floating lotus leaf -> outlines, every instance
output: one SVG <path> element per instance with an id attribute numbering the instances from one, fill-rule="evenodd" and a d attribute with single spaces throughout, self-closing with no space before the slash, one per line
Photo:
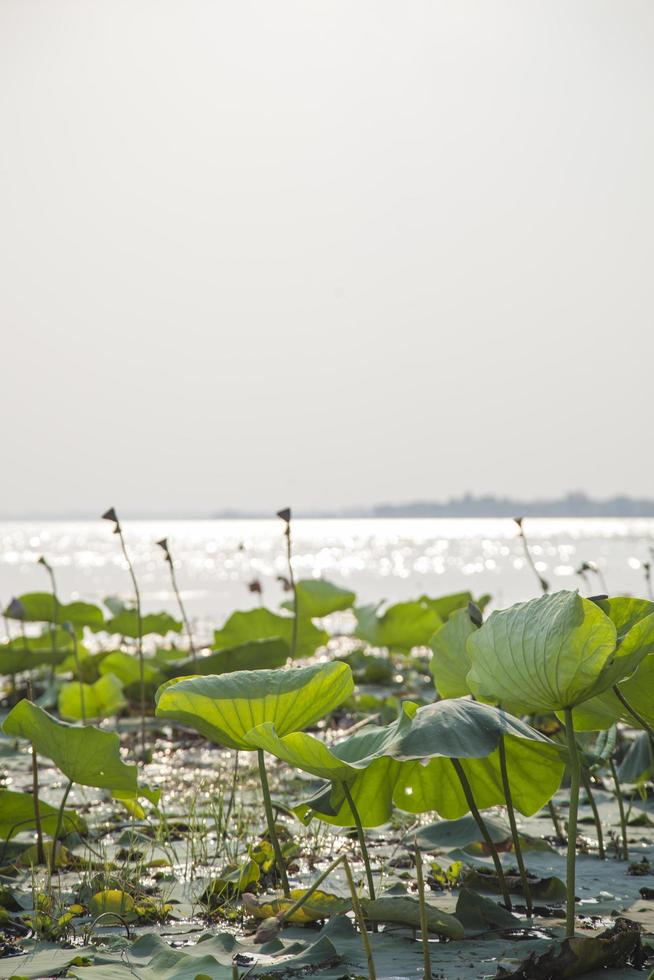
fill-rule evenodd
<path id="1" fill-rule="evenodd" d="M 214 633 L 214 650 L 227 649 L 257 640 L 276 638 L 281 638 L 290 649 L 292 642 L 293 616 L 279 615 L 265 608 L 257 608 L 245 612 L 241 611 L 233 613 L 222 628 Z M 301 609 L 298 621 L 296 655 L 298 659 L 312 656 L 318 647 L 325 645 L 328 639 L 328 634 L 314 626 L 310 619 L 304 617 Z"/>
<path id="2" fill-rule="evenodd" d="M 68 779 L 79 784 L 113 790 L 137 791 L 137 766 L 124 764 L 120 757 L 120 741 L 118 735 L 100 730 L 91 726 L 77 727 L 57 720 L 38 706 L 27 700 L 21 700 L 11 711 L 4 721 L 3 730 L 10 735 L 27 739 L 33 744 L 36 752 L 52 760 Z"/>
<path id="3" fill-rule="evenodd" d="M 328 581 L 321 579 L 303 579 L 296 583 L 299 614 L 301 618 L 323 618 L 335 612 L 344 610 L 352 607 L 356 598 L 355 592 L 344 589 Z M 282 607 L 293 612 L 293 599 L 282 602 Z"/>
<path id="4" fill-rule="evenodd" d="M 419 601 L 400 602 L 387 608 L 382 615 L 378 615 L 379 605 L 367 605 L 354 610 L 357 621 L 357 625 L 354 635 L 358 638 L 364 640 L 373 647 L 384 648 L 407 653 L 415 647 L 428 645 L 433 635 L 444 624 L 439 615 L 425 603 Z"/>
<path id="5" fill-rule="evenodd" d="M 353 692 L 353 681 L 350 669 L 346 664 L 334 663 L 298 668 L 236 672 L 217 676 L 195 677 L 164 685 L 157 693 L 157 714 L 193 728 L 215 743 L 236 749 L 252 750 L 258 747 L 247 738 L 252 728 L 271 722 L 280 736 L 308 727 L 339 705 Z"/>
<path id="6" fill-rule="evenodd" d="M 615 682 L 616 678 L 635 669 L 637 653 L 628 645 L 622 654 L 617 649 L 617 630 L 611 619 L 594 603 L 573 592 L 563 591 L 512 606 L 506 610 L 493 612 L 483 626 L 469 637 L 467 648 L 473 664 L 467 678 L 471 690 L 480 698 L 520 707 L 524 712 L 555 711 L 578 705 Z M 614 667 L 615 660 L 620 660 L 621 667 Z"/>

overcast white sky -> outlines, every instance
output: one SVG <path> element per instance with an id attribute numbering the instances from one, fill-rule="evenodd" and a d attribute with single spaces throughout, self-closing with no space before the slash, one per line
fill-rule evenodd
<path id="1" fill-rule="evenodd" d="M 447 497 L 467 490 L 539 497 L 578 488 L 597 494 L 654 495 L 652 420 L 654 332 L 654 3 L 645 0 L 137 0 L 0 0 L 0 308 L 3 336 L 0 388 L 3 458 L 0 511 L 136 510 L 313 507 Z"/>

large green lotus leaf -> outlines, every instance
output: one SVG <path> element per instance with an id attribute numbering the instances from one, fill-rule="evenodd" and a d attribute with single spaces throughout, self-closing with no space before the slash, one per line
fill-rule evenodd
<path id="1" fill-rule="evenodd" d="M 36 637 L 19 637 L 0 645 L 0 674 L 13 674 L 36 669 L 42 666 L 55 666 L 64 662 L 72 648 L 72 638 L 64 631 L 57 628 L 54 642 L 50 634 Z"/>
<path id="2" fill-rule="evenodd" d="M 577 705 L 596 693 L 601 686 L 603 671 L 612 663 L 617 641 L 616 626 L 597 605 L 574 592 L 562 591 L 513 606 L 506 610 L 493 612 L 483 626 L 469 637 L 467 648 L 473 665 L 467 677 L 470 688 L 478 697 L 520 707 L 525 712 L 554 711 Z"/>
<path id="3" fill-rule="evenodd" d="M 124 608 L 98 628 L 94 627 L 96 631 L 102 631 L 110 634 L 123 636 L 136 639 L 139 635 L 139 624 L 136 609 Z M 166 612 L 145 614 L 141 618 L 141 636 L 155 634 L 163 636 L 170 632 L 180 633 L 184 625 Z"/>
<path id="4" fill-rule="evenodd" d="M 215 675 L 242 670 L 269 669 L 284 666 L 290 655 L 290 649 L 286 642 L 279 638 L 272 638 L 252 641 L 229 649 L 217 650 L 206 656 L 200 656 L 195 659 L 189 658 L 166 665 L 162 668 L 169 677 L 177 677 L 191 674 L 202 675 Z"/>
<path id="5" fill-rule="evenodd" d="M 465 608 L 453 612 L 443 627 L 436 632 L 430 643 L 433 654 L 430 663 L 430 669 L 437 691 L 442 698 L 455 698 L 470 694 L 467 677 L 471 664 L 466 648 L 467 640 L 477 629 Z"/>
<path id="6" fill-rule="evenodd" d="M 408 652 L 415 647 L 428 645 L 433 635 L 443 624 L 439 614 L 420 601 L 410 601 L 393 604 L 379 617 L 377 605 L 367 605 L 354 610 L 357 621 L 357 625 L 354 636 L 378 648 L 386 648 L 401 652 Z"/>
<path id="7" fill-rule="evenodd" d="M 222 629 L 215 631 L 213 648 L 218 650 L 225 649 L 262 639 L 281 638 L 291 648 L 294 617 L 279 615 L 265 608 L 257 608 L 247 611 L 237 611 L 230 616 Z M 305 658 L 313 655 L 318 647 L 325 645 L 328 639 L 328 634 L 314 626 L 310 619 L 304 619 L 301 611 L 298 620 L 296 658 Z"/>
<path id="8" fill-rule="evenodd" d="M 298 602 L 298 610 L 300 618 L 323 618 L 335 612 L 351 608 L 355 602 L 356 596 L 354 592 L 342 588 L 326 580 L 320 579 L 304 579 L 296 582 L 296 587 Z M 281 603 L 282 607 L 293 612 L 293 599 Z"/>
<path id="9" fill-rule="evenodd" d="M 633 727 L 640 727 L 633 716 L 611 690 L 606 690 L 601 694 L 585 702 L 573 711 L 575 727 L 580 731 L 594 731 L 607 729 L 620 720 Z M 619 683 L 619 689 L 638 714 L 642 716 L 649 725 L 654 726 L 654 655 L 648 655 L 631 675 Z"/>
<path id="10" fill-rule="evenodd" d="M 36 825 L 35 818 L 34 797 L 29 793 L 21 793 L 8 790 L 0 790 L 0 838 L 9 839 L 16 834 L 34 829 Z M 47 834 L 53 834 L 56 827 L 59 809 L 39 800 L 39 810 L 42 829 Z M 81 833 L 85 832 L 86 826 L 84 820 L 73 810 L 64 810 L 64 834 L 75 831 Z"/>
<path id="11" fill-rule="evenodd" d="M 127 705 L 123 690 L 123 686 L 119 679 L 113 674 L 107 673 L 91 684 L 75 681 L 64 684 L 60 690 L 58 700 L 59 713 L 61 717 L 71 721 L 81 721 L 83 714 L 86 720 L 100 720 L 113 717 Z M 82 712 L 82 692 L 83 688 L 84 712 Z"/>
<path id="12" fill-rule="evenodd" d="M 91 726 L 79 727 L 60 722 L 42 709 L 28 700 L 21 700 L 11 711 L 4 721 L 3 730 L 10 735 L 27 739 L 32 743 L 37 753 L 51 759 L 68 779 L 79 784 L 113 790 L 137 791 L 137 766 L 124 764 L 120 757 L 120 741 L 118 735 L 100 730 Z"/>
<path id="13" fill-rule="evenodd" d="M 114 651 L 105 655 L 99 663 L 98 668 L 101 675 L 113 674 L 124 686 L 140 683 L 140 671 L 139 660 L 137 656 L 123 651 Z M 152 660 L 144 657 L 143 664 L 144 682 L 157 687 L 164 682 L 166 678 L 164 674 Z"/>
<path id="14" fill-rule="evenodd" d="M 104 616 L 101 608 L 93 604 L 82 602 L 74 602 L 67 604 L 55 602 L 52 593 L 35 592 L 21 595 L 8 606 L 4 613 L 4 617 L 30 622 L 42 622 L 55 623 L 60 625 L 68 622 L 73 626 L 79 627 L 86 626 L 97 628 L 101 628 L 104 621 Z"/>
<path id="15" fill-rule="evenodd" d="M 360 770 L 367 768 L 374 760 L 388 753 L 410 727 L 411 717 L 417 706 L 406 702 L 396 721 L 387 726 L 368 725 L 360 731 L 332 746 L 309 734 L 302 732 L 293 732 L 281 738 L 271 723 L 258 726 L 247 733 L 248 742 L 274 755 L 292 767 L 333 782 L 353 782 Z"/>
<path id="16" fill-rule="evenodd" d="M 354 686 L 350 668 L 345 664 L 333 662 L 309 667 L 253 671 L 240 671 L 216 676 L 196 677 L 165 685 L 157 693 L 157 715 L 172 719 L 195 729 L 215 743 L 236 749 L 252 750 L 258 747 L 248 742 L 249 731 L 268 722 L 272 723 L 280 736 L 309 727 L 344 701 L 352 692 Z"/>
<path id="17" fill-rule="evenodd" d="M 456 819 L 468 812 L 468 804 L 450 758 L 458 758 L 469 779 L 478 807 L 483 808 L 504 804 L 504 796 L 498 748 L 500 738 L 504 736 L 508 771 L 514 804 L 525 816 L 537 812 L 559 788 L 565 768 L 565 750 L 518 719 L 487 705 L 462 699 L 425 706 L 416 712 L 408 732 L 393 741 L 389 749 L 394 758 L 377 759 L 348 785 L 364 826 L 377 826 L 390 818 L 394 806 L 415 814 L 434 810 L 446 819 Z M 322 819 L 340 826 L 351 826 L 352 817 L 341 787 L 334 785 L 322 789 L 297 812 L 302 817 L 313 811 Z"/>

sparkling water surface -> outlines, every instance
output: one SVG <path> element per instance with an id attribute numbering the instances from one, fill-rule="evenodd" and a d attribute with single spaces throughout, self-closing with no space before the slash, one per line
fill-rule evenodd
<path id="1" fill-rule="evenodd" d="M 533 573 L 527 566 L 515 522 L 505 519 L 313 519 L 293 522 L 294 566 L 297 577 L 325 577 L 356 592 L 359 601 L 396 600 L 470 589 L 475 594 L 492 593 L 494 606 L 505 606 L 538 593 Z M 176 610 L 168 570 L 156 540 L 166 535 L 175 559 L 178 582 L 190 615 L 219 625 L 232 610 L 251 608 L 261 600 L 247 588 L 253 578 L 261 581 L 264 604 L 275 608 L 284 595 L 277 577 L 286 572 L 282 522 L 275 520 L 157 520 L 124 522 L 125 536 L 136 566 L 145 611 Z M 0 600 L 4 605 L 14 594 L 50 588 L 47 575 L 36 559 L 43 553 L 54 567 L 61 601 L 77 598 L 98 601 L 111 594 L 130 598 L 130 582 L 118 543 L 108 522 L 94 521 L 5 522 L 0 524 Z M 583 595 L 603 592 L 602 578 L 590 571 L 583 580 L 576 572 L 583 561 L 596 563 L 610 592 L 647 595 L 644 564 L 650 560 L 654 539 L 654 519 L 532 519 L 524 522 L 538 570 L 554 588 L 579 588 Z"/>

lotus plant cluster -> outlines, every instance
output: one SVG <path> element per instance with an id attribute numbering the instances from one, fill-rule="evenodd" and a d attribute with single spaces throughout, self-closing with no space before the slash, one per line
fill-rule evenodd
<path id="1" fill-rule="evenodd" d="M 313 790 L 295 797 L 286 812 L 303 826 L 315 821 L 353 831 L 365 873 L 366 895 L 358 894 L 348 861 L 338 858 L 320 877 L 320 882 L 343 860 L 359 930 L 386 919 L 391 898 L 380 893 L 381 869 L 371 855 L 370 833 L 402 814 L 414 816 L 418 828 L 429 817 L 440 825 L 469 816 L 491 861 L 493 879 L 506 911 L 514 907 L 516 886 L 531 918 L 534 902 L 518 823 L 550 806 L 563 784 L 570 790 L 565 839 L 557 842 L 566 849 L 566 936 L 574 938 L 579 802 L 582 789 L 593 804 L 592 775 L 604 765 L 610 773 L 620 810 L 623 857 L 628 855 L 627 825 L 614 754 L 616 725 L 639 731 L 649 759 L 640 776 L 650 776 L 654 733 L 654 602 L 627 597 L 585 599 L 572 590 L 543 595 L 483 617 L 487 598 L 474 602 L 468 593 L 383 606 L 355 606 L 355 594 L 321 580 L 295 580 L 292 562 L 290 509 L 278 512 L 283 522 L 292 597 L 277 612 L 262 606 L 233 614 L 215 634 L 211 649 L 199 647 L 178 588 L 169 540 L 158 541 L 169 569 L 182 620 L 143 611 L 136 576 L 120 522 L 113 508 L 104 516 L 113 523 L 133 585 L 133 602 L 107 601 L 108 616 L 98 605 L 62 602 L 56 592 L 54 574 L 44 558 L 53 591 L 21 595 L 7 606 L 4 616 L 20 630 L 0 648 L 0 670 L 12 678 L 12 706 L 3 723 L 5 735 L 30 745 L 33 776 L 32 797 L 3 790 L 3 805 L 24 816 L 15 826 L 35 828 L 38 860 L 56 874 L 61 839 L 82 829 L 78 815 L 65 807 L 73 784 L 102 788 L 136 814 L 146 800 L 156 809 L 160 796 L 146 785 L 137 766 L 123 761 L 119 736 L 98 726 L 132 706 L 139 711 L 139 750 L 134 759 L 144 765 L 150 755 L 147 726 L 173 726 L 196 732 L 214 746 L 255 757 L 260 797 L 279 890 L 273 933 L 315 895 L 318 882 L 302 890 L 281 845 L 269 768 L 309 776 Z M 400 702 L 392 719 L 366 718 L 341 735 L 323 723 L 355 702 L 358 672 L 373 669 L 383 674 L 386 664 L 427 647 L 432 687 Z M 420 925 L 425 943 L 425 977 L 430 969 L 429 931 L 458 941 L 465 935 L 461 919 L 426 901 L 422 859 L 416 849 Z M 307 663 L 316 651 L 326 649 L 325 618 L 348 610 L 361 654 Z M 519 883 L 509 883 L 489 811 L 501 808 L 506 812 Z M 49 758 L 66 779 L 58 809 L 40 799 L 38 758 Z M 34 701 L 33 683 L 43 668 L 58 680 L 58 719 Z M 184 646 L 148 654 L 146 638 L 182 634 Z M 108 648 L 92 651 L 86 637 L 97 633 L 109 639 Z M 27 696 L 19 699 L 15 678 L 28 678 Z M 375 971 L 366 934 L 369 975 Z M 587 733 L 598 733 L 591 751 Z M 371 649 L 386 651 L 372 662 Z M 599 819 L 600 856 L 605 856 Z M 40 634 L 25 630 L 40 623 Z"/>

